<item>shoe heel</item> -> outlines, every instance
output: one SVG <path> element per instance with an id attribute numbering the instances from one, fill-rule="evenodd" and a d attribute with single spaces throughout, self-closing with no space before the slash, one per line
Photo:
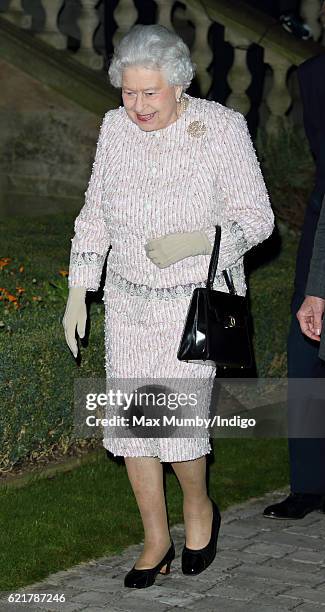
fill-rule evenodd
<path id="1" fill-rule="evenodd" d="M 163 571 L 161 571 L 163 568 L 161 568 L 161 569 L 159 573 L 163 575 L 167 575 L 170 574 L 171 562 L 170 560 L 166 565 L 166 569 L 163 573 Z"/>

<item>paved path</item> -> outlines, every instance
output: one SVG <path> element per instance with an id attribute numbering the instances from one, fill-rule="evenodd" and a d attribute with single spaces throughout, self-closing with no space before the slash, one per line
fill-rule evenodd
<path id="1" fill-rule="evenodd" d="M 271 501 L 283 498 L 283 492 L 235 507 L 223 513 L 223 519 L 216 559 L 208 569 L 196 578 L 182 575 L 180 567 L 180 554 L 184 539 L 183 526 L 176 526 L 171 530 L 177 554 L 168 577 L 158 576 L 154 586 L 143 590 L 126 589 L 123 585 L 124 574 L 132 567 L 142 545 L 132 546 L 119 556 L 101 558 L 52 575 L 42 582 L 22 589 L 23 593 L 65 593 L 66 602 L 62 604 L 10 604 L 2 598 L 0 604 L 0 612 L 61 610 L 65 612 L 84 610 L 91 612 L 175 612 L 181 610 L 197 612 L 230 612 L 234 611 L 253 612 L 296 610 L 300 612 L 317 612 L 325 608 L 325 515 L 315 512 L 298 521 L 283 521 L 266 519 L 261 516 L 262 509 Z"/>

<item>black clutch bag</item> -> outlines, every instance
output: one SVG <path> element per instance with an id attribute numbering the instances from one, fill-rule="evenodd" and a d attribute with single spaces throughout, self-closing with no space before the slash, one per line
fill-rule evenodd
<path id="1" fill-rule="evenodd" d="M 229 293 L 213 290 L 213 284 L 218 264 L 221 234 L 221 227 L 217 225 L 214 244 L 209 267 L 206 287 L 195 288 L 190 302 L 180 343 L 177 354 L 177 358 L 182 361 L 233 368 L 248 368 L 252 366 L 252 357 L 253 353 L 248 324 L 249 318 L 246 298 L 236 294 L 232 278 L 229 270 L 224 270 L 223 273 Z"/>

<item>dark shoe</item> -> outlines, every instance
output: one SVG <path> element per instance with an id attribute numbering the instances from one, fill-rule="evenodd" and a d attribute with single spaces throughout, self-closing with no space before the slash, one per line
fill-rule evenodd
<path id="1" fill-rule="evenodd" d="M 324 502 L 321 495 L 304 494 L 296 493 L 291 493 L 286 499 L 279 503 L 268 506 L 263 512 L 263 516 L 268 518 L 283 519 L 302 519 L 309 513 L 316 510 L 324 509 Z"/>
<path id="2" fill-rule="evenodd" d="M 312 38 L 312 34 L 311 30 L 307 24 L 302 21 L 300 17 L 292 13 L 285 13 L 280 16 L 280 22 L 283 28 L 288 32 L 292 34 L 296 37 L 305 40 Z"/>
<path id="3" fill-rule="evenodd" d="M 166 575 L 170 573 L 170 568 L 172 560 L 175 558 L 175 550 L 173 540 L 171 545 L 165 556 L 163 558 L 155 567 L 146 569 L 137 569 L 134 567 L 129 571 L 124 580 L 124 586 L 132 588 L 146 588 L 152 586 L 158 573 L 163 573 L 161 574 Z M 166 565 L 166 572 L 160 572 L 161 568 Z"/>
<path id="4" fill-rule="evenodd" d="M 182 553 L 182 573 L 188 575 L 197 575 L 206 569 L 213 561 L 216 555 L 218 534 L 219 532 L 221 522 L 221 518 L 219 510 L 217 506 L 212 499 L 213 515 L 211 533 L 210 541 L 204 548 L 195 550 L 194 549 L 190 549 L 184 546 Z"/>

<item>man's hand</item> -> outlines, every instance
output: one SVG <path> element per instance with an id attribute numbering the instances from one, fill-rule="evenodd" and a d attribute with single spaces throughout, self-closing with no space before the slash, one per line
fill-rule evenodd
<path id="1" fill-rule="evenodd" d="M 159 268 L 165 268 L 181 260 L 190 256 L 203 255 L 211 254 L 212 250 L 212 246 L 206 234 L 202 230 L 182 233 L 173 233 L 165 235 L 149 241 L 144 247 L 148 258 Z"/>
<path id="2" fill-rule="evenodd" d="M 311 339 L 314 340 L 319 341 L 322 327 L 322 322 L 325 306 L 325 299 L 314 296 L 307 296 L 296 315 L 298 319 L 300 326 L 302 332 Z"/>

